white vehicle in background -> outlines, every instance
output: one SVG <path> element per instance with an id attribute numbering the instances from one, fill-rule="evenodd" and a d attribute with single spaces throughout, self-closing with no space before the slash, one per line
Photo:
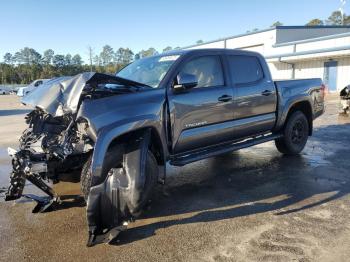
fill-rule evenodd
<path id="1" fill-rule="evenodd" d="M 21 97 L 24 96 L 32 91 L 44 83 L 50 80 L 51 79 L 37 79 L 28 85 L 28 86 L 20 88 L 17 92 L 17 95 Z"/>
<path id="2" fill-rule="evenodd" d="M 7 95 L 11 93 L 7 90 L 0 88 L 0 95 Z"/>

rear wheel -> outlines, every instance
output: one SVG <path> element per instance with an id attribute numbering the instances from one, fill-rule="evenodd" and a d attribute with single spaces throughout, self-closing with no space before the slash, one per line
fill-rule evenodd
<path id="1" fill-rule="evenodd" d="M 300 153 L 304 148 L 307 142 L 309 134 L 309 124 L 305 114 L 300 111 L 296 111 L 288 118 L 287 122 L 283 131 L 283 137 L 275 140 L 276 147 L 281 153 L 289 155 L 295 155 Z"/>

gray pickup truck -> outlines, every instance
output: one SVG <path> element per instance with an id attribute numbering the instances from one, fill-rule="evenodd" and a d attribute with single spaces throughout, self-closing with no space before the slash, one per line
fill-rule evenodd
<path id="1" fill-rule="evenodd" d="M 50 180 L 55 183 L 61 181 L 61 174 L 80 173 L 82 193 L 86 200 L 89 231 L 88 246 L 114 238 L 128 223 L 139 215 L 150 197 L 156 184 L 165 182 L 167 164 L 181 166 L 207 158 L 274 140 L 277 148 L 282 154 L 293 155 L 301 152 L 313 130 L 313 120 L 324 112 L 324 87 L 320 79 L 273 81 L 266 62 L 261 55 L 252 52 L 222 49 L 203 49 L 199 50 L 182 50 L 137 60 L 124 68 L 114 76 L 96 73 L 85 73 L 49 81 L 23 98 L 22 103 L 36 107 L 26 118 L 29 128 L 23 132 L 18 150 L 9 149 L 13 166 L 10 185 L 5 200 L 15 200 L 22 196 L 26 179 L 48 194 L 48 198 L 33 197 L 38 203 L 34 212 L 46 211 L 53 204 L 58 208 L 65 203 L 44 180 Z"/>

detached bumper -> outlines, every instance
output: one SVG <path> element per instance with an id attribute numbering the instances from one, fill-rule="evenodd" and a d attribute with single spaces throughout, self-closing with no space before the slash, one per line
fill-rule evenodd
<path id="1" fill-rule="evenodd" d="M 10 201 L 18 199 L 24 196 L 30 198 L 34 200 L 38 203 L 32 212 L 43 212 L 54 203 L 59 203 L 60 199 L 51 187 L 46 184 L 43 180 L 40 174 L 47 172 L 47 166 L 45 162 L 32 162 L 30 158 L 30 154 L 26 151 L 17 151 L 9 147 L 8 153 L 12 158 L 12 171 L 10 177 L 10 184 L 6 193 L 5 197 L 5 201 Z M 45 198 L 37 197 L 30 195 L 23 195 L 23 191 L 26 183 L 26 179 L 27 180 L 40 189 L 49 196 Z"/>

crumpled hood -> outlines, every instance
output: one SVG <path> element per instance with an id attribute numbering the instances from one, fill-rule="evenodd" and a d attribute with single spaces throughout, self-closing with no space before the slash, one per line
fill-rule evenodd
<path id="1" fill-rule="evenodd" d="M 49 114 L 55 117 L 70 113 L 73 114 L 77 112 L 79 105 L 80 98 L 85 86 L 90 85 L 90 87 L 98 88 L 99 84 L 116 84 L 120 85 L 140 88 L 143 87 L 148 87 L 147 85 L 113 75 L 91 72 L 85 72 L 72 77 L 61 77 L 53 79 L 43 84 L 22 98 L 21 102 L 24 104 L 40 108 Z"/>
<path id="2" fill-rule="evenodd" d="M 22 98 L 21 102 L 27 105 L 31 105 L 40 108 L 53 116 L 61 116 L 67 113 L 76 113 L 81 93 L 84 88 L 86 83 L 97 73 L 89 72 L 87 73 L 82 73 L 72 77 L 62 77 L 51 80 L 43 84 Z"/>

